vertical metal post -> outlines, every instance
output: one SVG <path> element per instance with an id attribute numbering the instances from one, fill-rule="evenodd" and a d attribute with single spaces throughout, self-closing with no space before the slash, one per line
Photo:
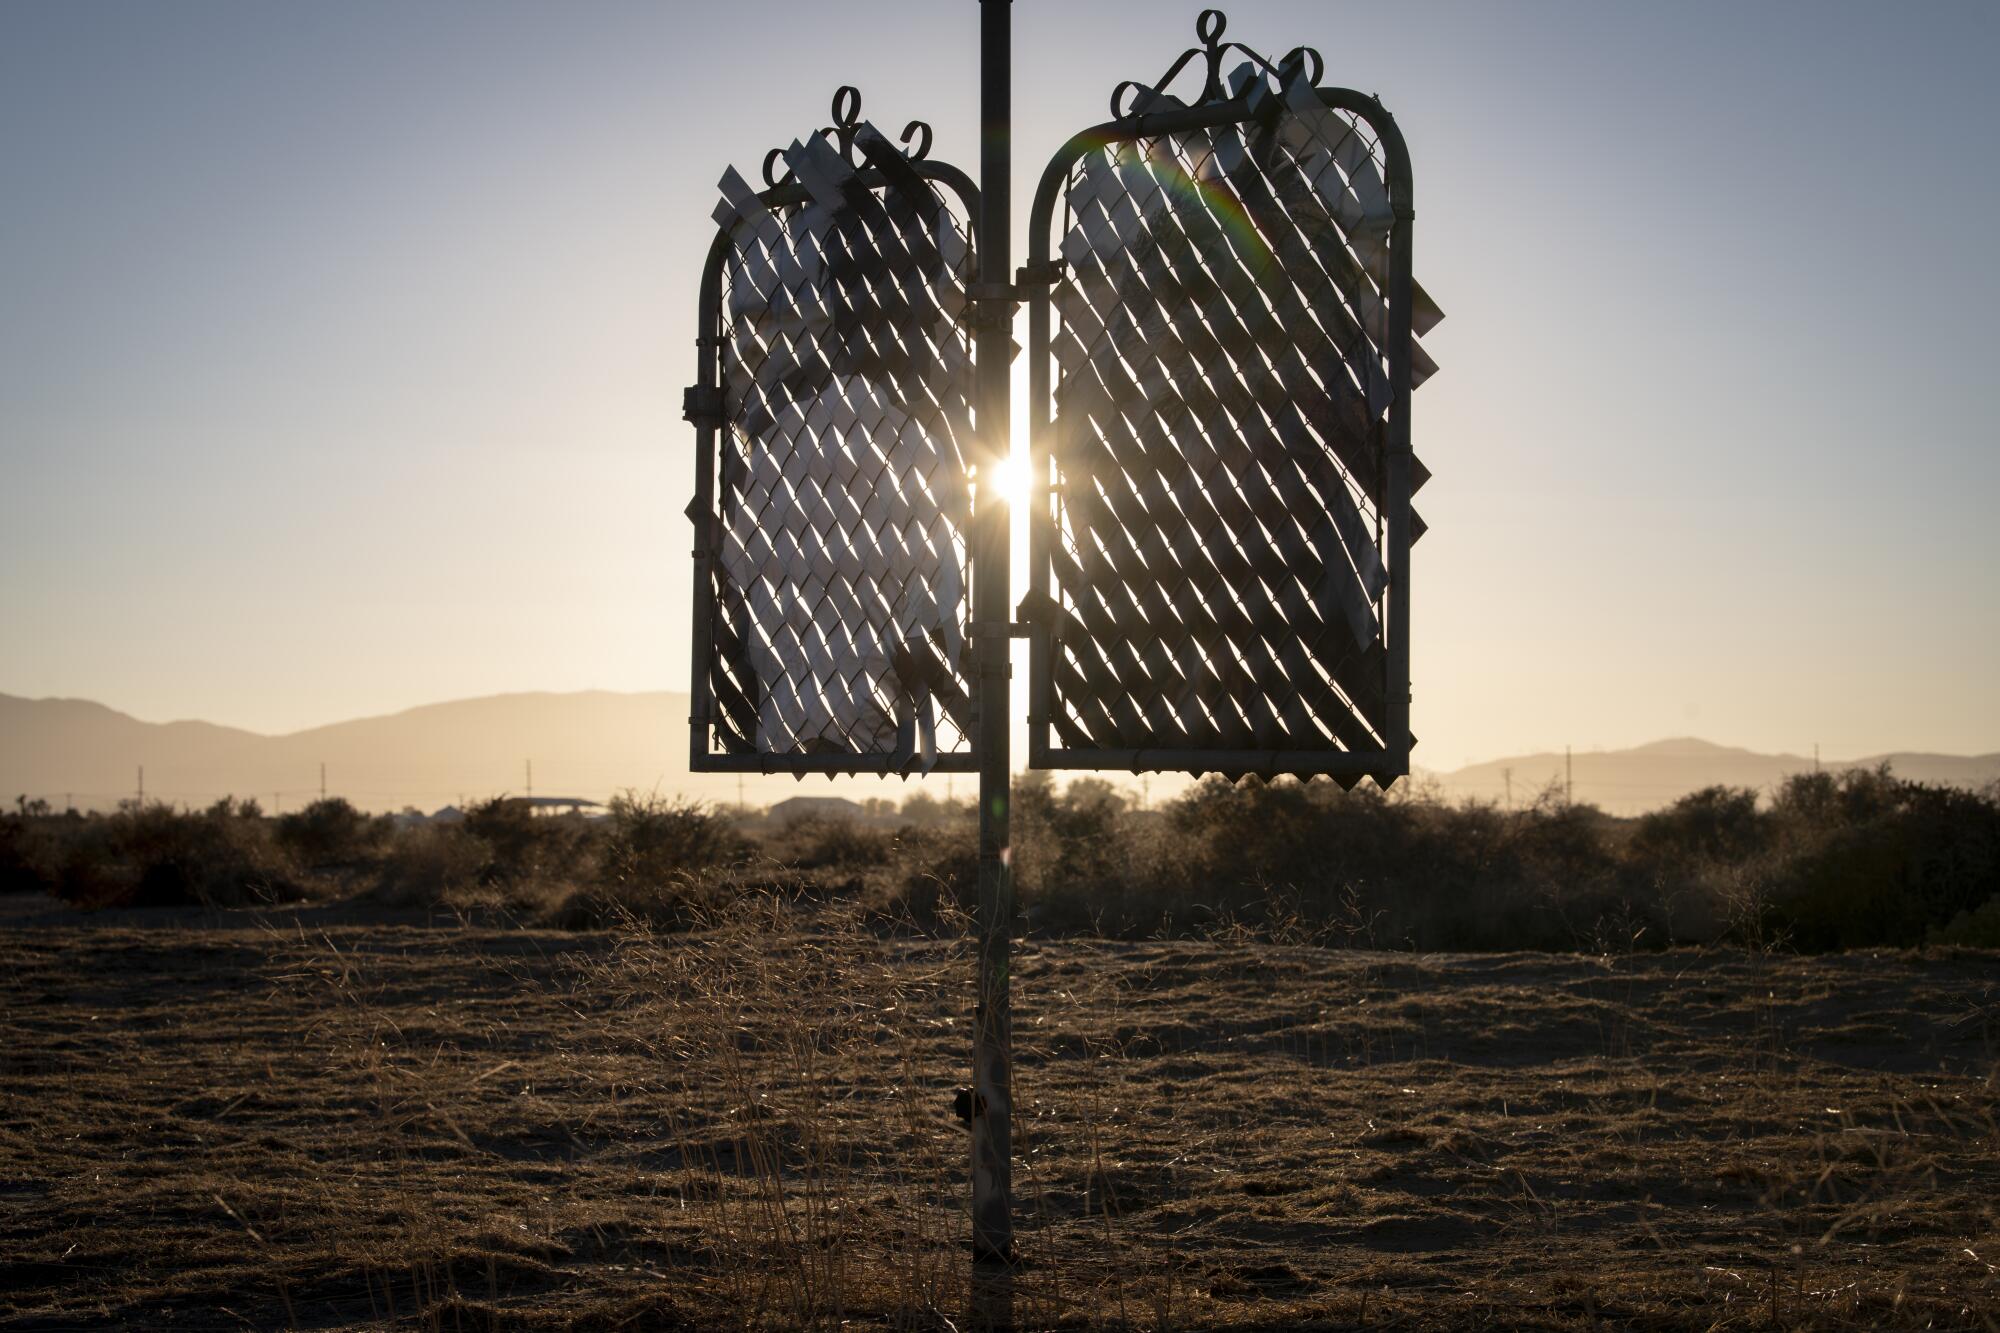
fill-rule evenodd
<path id="1" fill-rule="evenodd" d="M 692 600 L 692 658 L 690 679 L 689 770 L 700 771 L 712 743 L 712 685 L 710 674 L 714 643 L 714 585 L 711 562 L 719 558 L 721 542 L 716 513 L 717 454 L 726 444 L 721 377 L 721 273 L 731 243 L 728 231 L 718 230 L 705 264 L 698 300 L 697 382 L 684 397 L 684 417 L 697 427 L 696 494 L 687 511 L 694 528 L 695 595 Z"/>
<path id="2" fill-rule="evenodd" d="M 979 278 L 984 297 L 977 308 L 978 482 L 974 548 L 973 615 L 977 648 L 979 783 L 979 951 L 971 1135 L 973 1253 L 976 1261 L 1006 1261 L 1012 1257 L 1010 956 L 1013 903 L 1010 856 L 1010 518 L 1007 497 L 996 483 L 999 464 L 1010 452 L 1011 301 L 998 298 L 1011 279 L 1011 0 L 981 0 L 980 44 L 981 178 L 978 244 Z"/>
<path id="3" fill-rule="evenodd" d="M 1411 493 L 1413 457 L 1410 412 L 1412 390 L 1411 313 L 1414 285 L 1412 260 L 1413 192 L 1408 156 L 1399 131 L 1378 99 L 1372 99 L 1372 113 L 1361 113 L 1384 141 L 1393 214 L 1388 295 L 1394 322 L 1388 333 L 1392 401 L 1390 427 L 1385 445 L 1388 555 L 1391 582 L 1390 621 L 1387 645 L 1389 680 L 1383 747 L 1397 759 L 1387 776 L 1390 780 L 1410 773 L 1412 684 L 1410 676 L 1411 624 Z"/>

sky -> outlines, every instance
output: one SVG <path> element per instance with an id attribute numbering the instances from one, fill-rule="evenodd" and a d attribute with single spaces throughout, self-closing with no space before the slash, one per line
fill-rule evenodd
<path id="1" fill-rule="evenodd" d="M 501 691 L 687 687 L 693 437 L 679 402 L 694 374 L 695 292 L 719 176 L 826 122 L 833 88 L 852 82 L 885 129 L 930 120 L 937 157 L 976 168 L 976 3 L 816 5 L 20 3 L 0 11 L 0 693 L 93 698 L 152 721 L 194 717 L 270 732 Z M 1272 0 L 1230 6 L 1228 35 L 1271 53 L 1315 45 L 1333 82 L 1380 94 L 1408 137 L 1416 173 L 1416 271 L 1448 316 L 1424 342 L 1443 368 L 1415 397 L 1414 442 L 1432 472 L 1412 574 L 1415 759 L 1434 770 L 1527 750 L 1617 747 L 1675 735 L 1838 758 L 1896 749 L 2000 751 L 2000 428 L 1990 407 L 2000 266 L 1988 244 L 2000 209 L 2000 8 L 1989 4 L 1410 3 L 1368 7 Z M 1120 79 L 1153 80 L 1192 39 L 1196 6 L 1018 0 L 1016 18 L 1016 246 L 1039 169 L 1069 133 L 1100 120 Z"/>

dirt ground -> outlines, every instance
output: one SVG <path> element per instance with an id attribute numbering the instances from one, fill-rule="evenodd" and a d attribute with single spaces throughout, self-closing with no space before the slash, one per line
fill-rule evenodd
<path id="1" fill-rule="evenodd" d="M 305 917 L 20 918 L 0 929 L 0 1326 L 8 1329 L 837 1327 L 969 1328 L 1008 1308 L 1018 1327 L 2000 1328 L 2000 957 L 1967 953 L 1803 958 L 1692 951 L 1617 957 L 1332 952 L 1243 942 L 1028 941 L 1015 968 L 1021 1265 L 969 1292 L 964 1133 L 951 1108 L 967 1059 L 970 960 L 964 940 L 883 938 L 839 915 L 771 906 L 694 935 L 569 934 Z"/>

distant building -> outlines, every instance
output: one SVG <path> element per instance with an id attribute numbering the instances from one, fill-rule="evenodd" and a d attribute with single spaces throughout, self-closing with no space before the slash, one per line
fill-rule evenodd
<path id="1" fill-rule="evenodd" d="M 517 802 L 537 813 L 557 813 L 576 814 L 605 809 L 602 802 L 567 796 L 506 797 L 509 802 Z"/>
<path id="2" fill-rule="evenodd" d="M 591 818 L 601 818 L 605 807 L 602 802 L 569 796 L 504 796 L 499 799 L 508 805 L 523 808 L 535 814 L 576 814 Z M 466 812 L 456 805 L 447 805 L 434 812 L 425 822 L 420 814 L 409 822 L 452 823 L 464 822 Z"/>
<path id="3" fill-rule="evenodd" d="M 863 807 L 855 801 L 841 797 L 819 796 L 794 796 L 778 802 L 768 808 L 767 817 L 773 821 L 786 822 L 796 819 L 811 818 L 834 820 L 859 820 L 864 814 Z"/>

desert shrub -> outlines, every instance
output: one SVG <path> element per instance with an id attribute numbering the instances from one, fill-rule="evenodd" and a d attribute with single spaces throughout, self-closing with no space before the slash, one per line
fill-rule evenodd
<path id="1" fill-rule="evenodd" d="M 1325 790 L 1292 781 L 1266 783 L 1253 780 L 1233 783 L 1210 777 L 1167 807 L 1167 825 L 1179 844 L 1181 878 L 1193 884 L 1235 888 L 1276 884 L 1302 884 L 1318 878 L 1327 866 L 1329 824 L 1346 823 L 1357 828 L 1370 821 L 1344 820 Z M 1350 859 L 1357 850 L 1367 860 L 1372 848 L 1357 848 L 1350 839 L 1341 849 Z"/>
<path id="2" fill-rule="evenodd" d="M 1975 910 L 1961 911 L 1942 927 L 1934 927 L 1927 933 L 1926 942 L 1933 945 L 1948 945 L 1986 949 L 2000 949 L 2000 896 L 1995 896 Z"/>
<path id="3" fill-rule="evenodd" d="M 665 885 L 674 878 L 742 863 L 747 854 L 747 844 L 730 821 L 703 802 L 640 795 L 629 791 L 613 798 L 599 866 L 598 880 L 606 884 Z"/>
<path id="4" fill-rule="evenodd" d="M 1068 928 L 1079 915 L 1090 914 L 1097 928 L 1123 934 L 1247 931 L 1287 940 L 1442 948 L 1593 948 L 1609 936 L 1666 938 L 1611 850 L 1613 821 L 1594 809 L 1548 798 L 1521 812 L 1388 795 L 1367 786 L 1345 791 L 1328 781 L 1210 779 L 1168 804 L 1159 817 L 1124 815 L 1111 833 L 1086 825 L 1082 846 L 1117 847 L 1124 866 L 1074 903 L 1062 903 L 1055 885 L 1042 885 L 1041 904 L 1061 906 L 1037 919 L 1051 928 Z"/>
<path id="5" fill-rule="evenodd" d="M 768 851 L 778 861 L 805 869 L 853 872 L 887 864 L 894 850 L 895 835 L 889 830 L 864 826 L 847 817 L 807 815 L 791 819 L 768 842 Z"/>
<path id="6" fill-rule="evenodd" d="M 281 815 L 276 822 L 276 836 L 281 845 L 304 864 L 315 866 L 350 864 L 365 860 L 380 844 L 388 832 L 386 822 L 369 817 L 342 797 L 328 797 L 314 801 L 301 810 Z"/>
<path id="7" fill-rule="evenodd" d="M 1071 881 L 1089 885 L 1113 883 L 1122 877 L 1130 860 L 1121 840 L 1130 797 L 1107 781 L 1093 777 L 1074 778 L 1060 793 L 1055 792 L 1048 772 L 1030 772 L 1016 783 L 1013 800 L 1014 842 L 1023 880 Z"/>
<path id="8" fill-rule="evenodd" d="M 1972 915 L 2000 892 L 2000 805 L 1980 793 L 1895 779 L 1886 769 L 1795 777 L 1780 792 L 1773 809 L 1781 832 L 1778 854 L 1768 872 L 1763 908 L 1768 920 L 1804 950 L 1921 944 L 1932 931 L 1946 928 L 1962 914 Z"/>
<path id="9" fill-rule="evenodd" d="M 680 931 L 698 928 L 746 891 L 721 872 L 702 870 L 677 874 L 664 879 L 639 879 L 590 885 L 570 891 L 544 918 L 544 924 L 567 930 L 595 930 L 636 923 L 655 930 Z"/>
<path id="10" fill-rule="evenodd" d="M 65 849 L 58 887 L 62 896 L 82 906 L 239 906 L 298 898 L 303 892 L 294 861 L 277 839 L 269 822 L 226 800 L 200 813 L 180 813 L 163 804 L 128 804 L 113 814 L 84 820 Z"/>
<path id="11" fill-rule="evenodd" d="M 57 886 L 63 852 L 63 830 L 82 821 L 76 816 L 52 816 L 45 802 L 19 797 L 14 811 L 0 814 L 0 894 L 50 891 Z"/>
<path id="12" fill-rule="evenodd" d="M 388 843 L 380 862 L 375 894 L 379 900 L 402 906 L 430 906 L 478 884 L 494 857 L 492 848 L 462 824 L 431 824 L 402 828 Z"/>
<path id="13" fill-rule="evenodd" d="M 1769 840 L 1768 818 L 1758 809 L 1758 794 L 1754 789 L 1712 786 L 1686 795 L 1665 808 L 1639 817 L 1631 837 L 1630 851 L 1635 855 L 1657 862 L 1684 864 L 1700 859 L 1740 862 L 1765 847 Z"/>
<path id="14" fill-rule="evenodd" d="M 1571 802 L 1550 796 L 1536 802 L 1515 821 L 1509 848 L 1522 875 L 1552 886 L 1578 888 L 1590 882 L 1608 880 L 1615 868 L 1606 837 L 1611 820 L 1595 806 Z"/>
<path id="15" fill-rule="evenodd" d="M 1773 815 L 1784 830 L 1793 833 L 1853 826 L 1891 812 L 1904 803 L 1907 788 L 1913 785 L 1895 777 L 1886 763 L 1875 769 L 1851 769 L 1838 773 L 1822 772 L 1794 774 L 1782 783 L 1773 798 Z"/>
<path id="16" fill-rule="evenodd" d="M 971 820 L 976 812 L 972 806 L 962 801 L 945 801 L 918 790 L 909 795 L 902 803 L 900 811 L 901 821 L 905 824 L 929 826 Z"/>
<path id="17" fill-rule="evenodd" d="M 965 820 L 945 824 L 905 826 L 895 835 L 883 875 L 865 896 L 864 906 L 871 919 L 894 929 L 929 933 L 971 915 L 978 902 L 978 850 L 976 830 Z"/>
<path id="18" fill-rule="evenodd" d="M 545 917 L 546 923 L 563 929 L 598 929 L 625 922 L 637 922 L 658 930 L 692 929 L 746 890 L 744 876 L 751 849 L 732 821 L 705 803 L 627 791 L 612 799 L 609 816 L 599 827 L 595 862 L 587 881 L 561 899 Z M 769 874 L 779 892 L 797 889 L 784 871 Z"/>
<path id="19" fill-rule="evenodd" d="M 486 847 L 490 857 L 480 873 L 480 883 L 503 887 L 550 880 L 581 882 L 594 878 L 597 865 L 597 839 L 591 822 L 573 814 L 539 815 L 527 801 L 500 796 L 469 808 L 462 823 L 463 829 Z"/>

